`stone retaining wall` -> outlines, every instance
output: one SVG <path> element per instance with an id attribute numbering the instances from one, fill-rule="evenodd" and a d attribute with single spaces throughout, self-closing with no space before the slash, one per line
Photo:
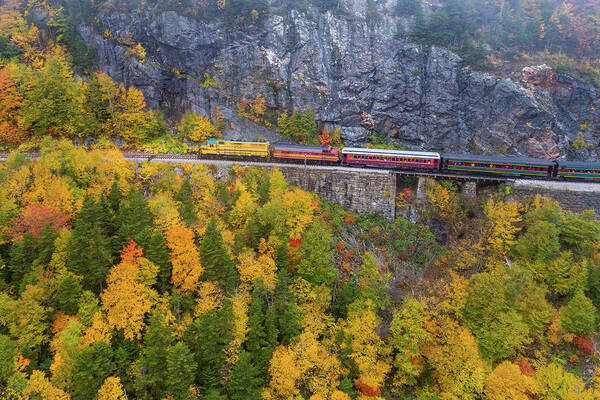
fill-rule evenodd
<path id="1" fill-rule="evenodd" d="M 372 173 L 308 169 L 279 167 L 287 181 L 306 190 L 314 192 L 326 200 L 361 214 L 377 213 L 387 220 L 393 220 L 395 216 L 396 175 L 388 172 L 376 172 Z"/>
<path id="2" fill-rule="evenodd" d="M 512 196 L 518 199 L 521 198 L 532 197 L 538 195 L 549 198 L 559 203 L 563 209 L 569 210 L 575 212 L 579 212 L 590 209 L 594 210 L 598 216 L 600 213 L 600 193 L 588 192 L 562 191 L 536 188 L 518 187 L 513 187 Z"/>

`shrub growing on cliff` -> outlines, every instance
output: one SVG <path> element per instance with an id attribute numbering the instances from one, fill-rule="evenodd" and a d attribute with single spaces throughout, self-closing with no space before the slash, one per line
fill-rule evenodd
<path id="1" fill-rule="evenodd" d="M 316 144 L 318 144 L 318 129 L 313 110 L 309 108 L 304 111 L 295 110 L 289 115 L 287 111 L 281 114 L 278 119 L 278 131 L 288 137 L 298 142 Z"/>
<path id="2" fill-rule="evenodd" d="M 178 132 L 184 137 L 198 143 L 204 143 L 209 138 L 214 138 L 221 137 L 221 134 L 217 127 L 211 123 L 210 119 L 193 111 L 188 110 L 183 115 L 177 127 Z"/>

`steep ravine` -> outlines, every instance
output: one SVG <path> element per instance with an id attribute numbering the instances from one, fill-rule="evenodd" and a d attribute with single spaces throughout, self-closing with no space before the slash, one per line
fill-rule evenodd
<path id="1" fill-rule="evenodd" d="M 189 108 L 208 115 L 218 104 L 229 121 L 227 137 L 281 139 L 275 132 L 238 117 L 235 113 L 239 99 L 252 100 L 258 92 L 265 96 L 268 106 L 274 109 L 313 108 L 318 119 L 330 127 L 340 127 L 345 144 L 360 144 L 370 136 L 369 119 L 375 120 L 375 130 L 386 133 L 393 143 L 415 149 L 424 149 L 497 152 L 544 157 L 568 156 L 597 159 L 600 136 L 600 97 L 592 86 L 542 68 L 534 69 L 510 80 L 465 68 L 460 57 L 444 49 L 423 47 L 398 39 L 397 26 L 410 26 L 410 20 L 402 20 L 392 15 L 395 0 L 379 6 L 379 16 L 368 16 L 362 1 L 343 0 L 347 14 L 320 13 L 310 7 L 307 12 L 277 10 L 254 25 L 233 28 L 222 21 L 203 22 L 190 19 L 170 11 L 160 13 L 144 10 L 129 14 L 108 11 L 99 17 L 101 25 L 109 30 L 113 39 L 106 39 L 102 33 L 85 26 L 80 27 L 80 35 L 97 50 L 99 67 L 119 81 L 141 88 L 152 106 L 164 109 L 168 116 L 175 117 Z M 147 52 L 146 62 L 142 63 L 130 56 L 128 47 L 115 39 L 128 36 L 143 45 Z M 571 144 L 586 121 L 588 128 L 582 132 L 588 146 L 573 152 Z M 204 88 L 201 83 L 206 72 L 220 85 L 220 89 Z"/>

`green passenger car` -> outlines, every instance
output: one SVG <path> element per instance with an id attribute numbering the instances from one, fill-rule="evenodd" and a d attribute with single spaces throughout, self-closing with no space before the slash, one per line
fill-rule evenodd
<path id="1" fill-rule="evenodd" d="M 533 158 L 517 157 L 474 155 L 447 153 L 443 155 L 443 167 L 450 171 L 455 171 L 473 173 L 496 174 L 512 176 L 531 176 L 548 177 L 552 175 L 554 167 L 554 162 L 547 160 Z"/>

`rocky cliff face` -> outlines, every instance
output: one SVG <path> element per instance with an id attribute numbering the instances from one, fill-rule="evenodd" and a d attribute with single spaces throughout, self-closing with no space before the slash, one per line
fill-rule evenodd
<path id="1" fill-rule="evenodd" d="M 271 14 L 247 26 L 233 26 L 227 21 L 204 22 L 187 18 L 172 11 L 157 13 L 149 9 L 127 14 L 108 11 L 100 17 L 100 23 L 110 31 L 110 37 L 87 27 L 80 27 L 80 35 L 97 49 L 99 66 L 117 80 L 141 88 L 152 106 L 160 107 L 173 117 L 190 108 L 207 115 L 218 105 L 230 122 L 227 137 L 280 139 L 276 133 L 238 117 L 235 113 L 239 99 L 252 100 L 258 92 L 265 96 L 268 106 L 274 109 L 313 108 L 318 120 L 330 127 L 339 127 L 345 143 L 352 145 L 364 143 L 374 129 L 387 134 L 393 143 L 413 149 L 428 149 L 462 151 L 488 151 L 544 157 L 555 157 L 567 154 L 583 158 L 596 157 L 600 131 L 600 98 L 593 87 L 542 68 L 533 69 L 512 80 L 502 79 L 464 67 L 462 59 L 447 50 L 416 45 L 402 40 L 402 31 L 410 26 L 410 20 L 393 16 L 396 0 L 376 1 L 377 13 L 367 9 L 367 0 L 341 0 L 345 13 L 321 13 L 309 6 L 303 11 L 284 11 L 272 0 Z M 143 63 L 130 56 L 127 43 L 131 39 L 144 45 L 148 58 Z M 220 89 L 202 87 L 205 72 L 218 83 Z M 582 135 L 588 141 L 576 147 L 571 144 L 586 122 Z"/>

